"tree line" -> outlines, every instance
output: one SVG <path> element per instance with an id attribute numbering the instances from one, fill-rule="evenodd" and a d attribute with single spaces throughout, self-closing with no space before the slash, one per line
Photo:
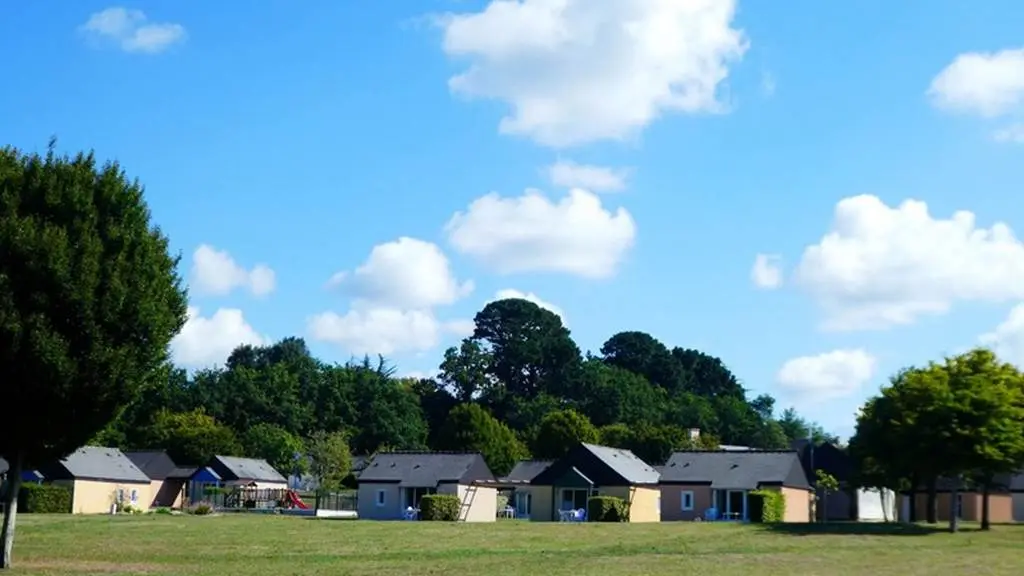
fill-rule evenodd
<path id="1" fill-rule="evenodd" d="M 767 394 L 748 399 L 741 383 L 720 359 L 694 349 L 670 348 L 644 332 L 621 332 L 608 339 L 597 354 L 582 354 L 558 315 L 521 298 L 491 302 L 475 315 L 475 334 L 445 352 L 436 378 L 400 378 L 383 358 L 334 365 L 313 357 L 302 339 L 289 337 L 269 346 L 240 346 L 230 355 L 224 366 L 189 374 L 181 368 L 167 367 L 163 378 L 154 379 L 93 442 L 127 449 L 164 448 L 177 462 L 198 464 L 215 454 L 262 457 L 284 472 L 304 472 L 308 460 L 295 458 L 313 438 L 339 434 L 357 456 L 384 450 L 480 450 L 496 474 L 506 474 L 517 460 L 530 457 L 554 459 L 580 440 L 631 449 L 647 462 L 662 463 L 677 449 L 735 444 L 767 449 L 786 449 L 795 438 L 834 440 L 817 425 L 809 423 L 790 409 L 775 415 L 775 400 Z M 692 428 L 701 430 L 696 442 L 689 433 Z"/>
<path id="2" fill-rule="evenodd" d="M 919 492 L 926 494 L 925 516 L 928 523 L 937 522 L 939 483 L 944 480 L 951 488 L 949 518 L 951 532 L 958 529 L 957 493 L 961 491 L 981 492 L 982 496 L 982 529 L 990 529 L 990 494 L 995 490 L 1006 490 L 1009 477 L 1024 470 L 1024 374 L 1013 365 L 1002 361 L 990 350 L 980 348 L 922 366 L 908 367 L 896 373 L 878 395 L 868 400 L 860 411 L 855 432 L 848 448 L 856 463 L 857 485 L 909 492 L 913 500 Z M 917 506 L 910 506 L 911 521 L 917 520 Z"/>

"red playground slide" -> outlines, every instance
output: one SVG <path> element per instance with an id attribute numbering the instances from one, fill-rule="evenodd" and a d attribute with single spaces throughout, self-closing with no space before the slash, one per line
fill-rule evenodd
<path id="1" fill-rule="evenodd" d="M 300 509 L 309 509 L 308 505 L 299 497 L 295 491 L 291 490 L 287 491 L 286 499 L 291 505 Z"/>

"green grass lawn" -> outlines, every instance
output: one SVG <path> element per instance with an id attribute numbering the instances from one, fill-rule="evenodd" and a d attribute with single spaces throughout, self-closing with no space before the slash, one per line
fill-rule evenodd
<path id="1" fill-rule="evenodd" d="M 715 523 L 609 524 L 557 524 L 508 521 L 491 524 L 446 524 L 422 522 L 383 522 L 313 519 L 287 516 L 238 514 L 206 517 L 158 515 L 105 517 L 19 516 L 13 575 L 150 574 L 239 576 L 337 575 L 528 575 L 532 576 L 585 575 L 816 575 L 829 576 L 886 575 L 1024 575 L 1024 526 L 997 526 L 988 534 L 969 528 L 956 535 L 920 528 L 879 525 L 749 526 Z"/>

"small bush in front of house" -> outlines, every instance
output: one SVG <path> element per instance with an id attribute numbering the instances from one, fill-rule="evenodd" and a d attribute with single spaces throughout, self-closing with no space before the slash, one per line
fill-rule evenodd
<path id="1" fill-rule="evenodd" d="M 204 502 L 200 502 L 188 509 L 188 513 L 195 515 L 210 515 L 213 511 L 213 507 L 211 504 Z"/>
<path id="2" fill-rule="evenodd" d="M 173 514 L 172 510 L 167 507 L 156 507 L 158 508 L 151 509 L 148 513 L 163 515 L 169 515 Z"/>
<path id="3" fill-rule="evenodd" d="M 420 501 L 420 512 L 419 516 L 420 520 L 431 521 L 445 521 L 452 522 L 458 520 L 461 504 L 458 496 L 450 494 L 430 494 L 422 497 Z"/>
<path id="4" fill-rule="evenodd" d="M 71 513 L 72 505 L 72 494 L 70 489 L 61 486 L 46 484 L 23 484 L 19 492 L 18 507 L 19 512 L 47 514 Z"/>
<path id="5" fill-rule="evenodd" d="M 629 515 L 628 504 L 621 498 L 610 496 L 593 496 L 587 500 L 587 520 L 593 522 L 624 522 L 628 521 Z"/>
<path id="6" fill-rule="evenodd" d="M 780 491 L 770 490 L 755 490 L 748 493 L 748 507 L 751 511 L 751 516 L 749 520 L 754 523 L 774 523 L 783 522 L 785 515 L 785 496 Z M 760 509 L 760 514 L 755 513 Z"/>

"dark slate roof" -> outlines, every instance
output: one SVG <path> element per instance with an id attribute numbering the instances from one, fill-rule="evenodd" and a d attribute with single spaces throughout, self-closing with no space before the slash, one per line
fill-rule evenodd
<path id="1" fill-rule="evenodd" d="M 144 473 L 123 453 L 115 448 L 86 446 L 79 449 L 59 462 L 39 469 L 45 478 L 55 480 L 62 479 L 91 480 L 105 482 L 150 483 L 150 478 Z"/>
<path id="2" fill-rule="evenodd" d="M 9 470 L 9 466 L 6 460 L 2 458 L 0 458 L 0 475 L 4 474 Z"/>
<path id="3" fill-rule="evenodd" d="M 713 488 L 753 490 L 762 485 L 780 485 L 797 488 L 810 488 L 807 476 L 796 452 L 788 451 L 758 451 L 740 452 L 718 451 L 686 451 L 674 453 L 665 467 L 661 477 L 661 483 L 696 484 L 706 484 Z"/>
<path id="4" fill-rule="evenodd" d="M 351 462 L 351 473 L 354 477 L 358 477 L 362 471 L 366 468 L 372 458 L 371 456 L 353 456 Z"/>
<path id="5" fill-rule="evenodd" d="M 173 461 L 167 453 L 163 451 L 129 451 L 124 454 L 130 460 L 152 480 L 164 480 L 171 476 L 177 467 Z"/>
<path id="6" fill-rule="evenodd" d="M 632 484 L 654 484 L 658 482 L 660 475 L 658 471 L 628 450 L 584 443 L 583 446 L 611 468 L 618 474 Z"/>
<path id="7" fill-rule="evenodd" d="M 249 481 L 281 483 L 287 483 L 286 478 L 264 460 L 227 456 L 215 456 L 210 465 L 225 481 Z"/>
<path id="8" fill-rule="evenodd" d="M 495 478 L 481 455 L 476 453 L 410 452 L 378 453 L 359 475 L 358 482 L 377 483 L 395 483 L 409 487 L 436 487 L 439 483 L 454 482 L 466 484 L 476 481 L 494 481 Z"/>
<path id="9" fill-rule="evenodd" d="M 569 451 L 564 457 L 554 462 L 531 480 L 532 485 L 553 485 L 561 481 L 568 474 L 582 475 L 598 486 L 614 486 L 648 484 L 657 484 L 659 476 L 657 471 L 630 451 L 585 443 L 580 443 Z"/>
<path id="10" fill-rule="evenodd" d="M 167 478 L 177 480 L 186 480 L 190 478 L 194 475 L 198 468 L 194 467 L 176 467 L 172 472 L 168 474 Z"/>
<path id="11" fill-rule="evenodd" d="M 1009 489 L 1014 492 L 1024 492 L 1024 471 L 1019 473 L 1012 476 L 1009 482 Z"/>
<path id="12" fill-rule="evenodd" d="M 546 460 L 522 460 L 516 464 L 506 477 L 501 479 L 509 482 L 529 482 L 540 473 L 551 465 L 554 461 Z"/>

